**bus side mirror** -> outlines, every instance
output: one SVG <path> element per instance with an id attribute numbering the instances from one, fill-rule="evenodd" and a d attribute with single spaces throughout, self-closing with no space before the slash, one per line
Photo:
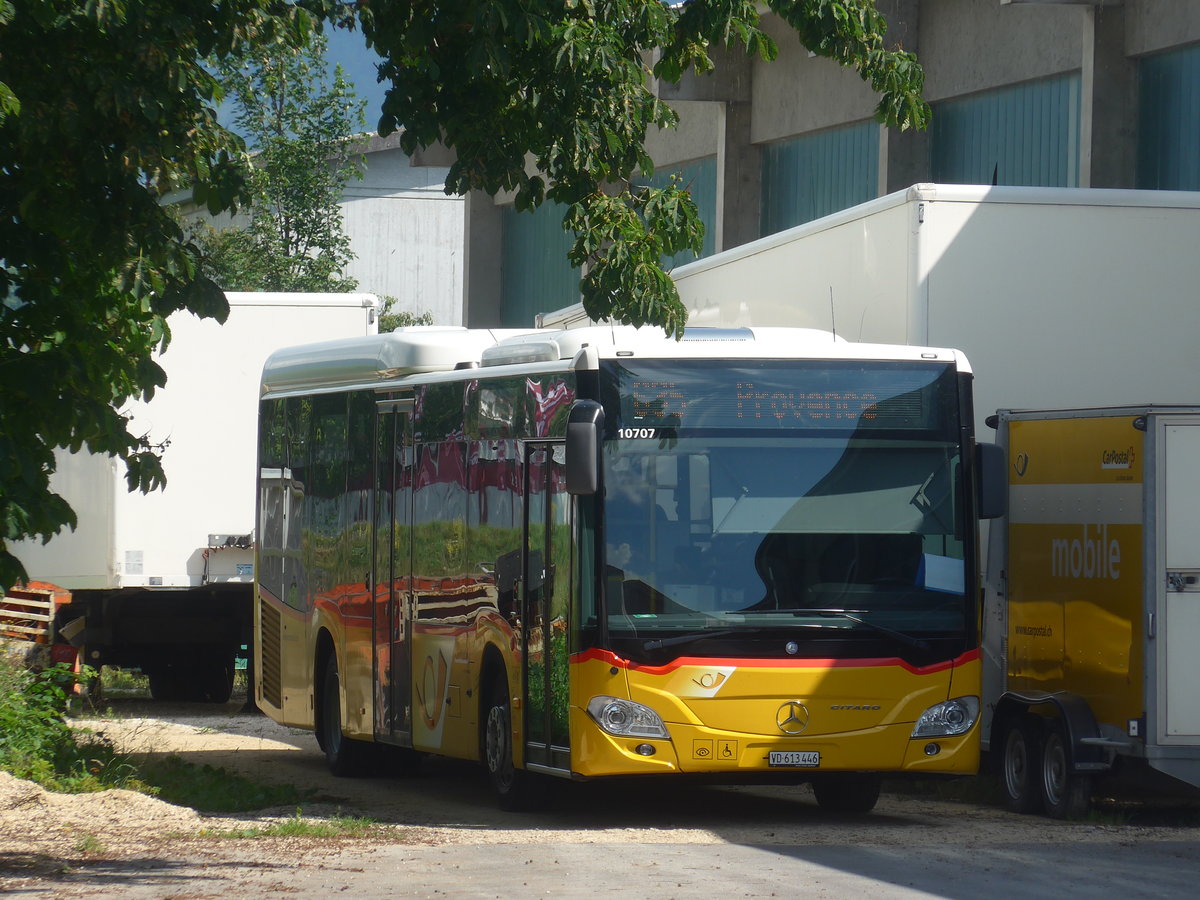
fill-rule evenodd
<path id="1" fill-rule="evenodd" d="M 1006 510 L 1007 469 L 1005 452 L 1002 447 L 991 443 L 977 443 L 975 447 L 978 479 L 978 510 L 980 519 L 993 519 L 1003 516 Z"/>
<path id="2" fill-rule="evenodd" d="M 600 489 L 601 455 L 604 421 L 604 413 L 599 403 L 588 400 L 579 400 L 574 403 L 569 414 L 566 435 L 566 485 L 568 493 L 576 495 L 593 495 Z"/>

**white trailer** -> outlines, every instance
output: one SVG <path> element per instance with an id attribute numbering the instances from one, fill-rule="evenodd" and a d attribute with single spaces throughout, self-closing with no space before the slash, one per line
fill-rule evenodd
<path id="1" fill-rule="evenodd" d="M 71 600 L 57 615 L 90 664 L 141 668 L 149 675 L 155 695 L 222 701 L 228 698 L 236 650 L 250 639 L 255 507 L 257 394 L 263 363 L 274 350 L 301 342 L 376 334 L 379 302 L 372 294 L 228 293 L 230 313 L 225 325 L 184 312 L 170 316 L 171 342 L 159 360 L 168 382 L 150 401 L 129 403 L 130 430 L 163 447 L 166 488 L 149 494 L 127 491 L 123 463 L 103 455 L 59 453 L 51 487 L 68 501 L 77 514 L 78 526 L 44 544 L 30 540 L 12 548 L 33 581 L 71 592 Z"/>

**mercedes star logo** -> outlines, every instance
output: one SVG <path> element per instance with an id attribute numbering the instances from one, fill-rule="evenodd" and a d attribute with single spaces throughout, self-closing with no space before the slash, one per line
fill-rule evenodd
<path id="1" fill-rule="evenodd" d="M 789 735 L 798 735 L 806 729 L 809 723 L 809 711 L 803 704 L 797 701 L 788 701 L 779 708 L 776 718 L 776 724 L 783 733 Z"/>

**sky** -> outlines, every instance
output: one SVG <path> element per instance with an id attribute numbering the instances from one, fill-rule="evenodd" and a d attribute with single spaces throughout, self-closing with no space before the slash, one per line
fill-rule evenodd
<path id="1" fill-rule="evenodd" d="M 326 57 L 331 75 L 335 64 L 341 65 L 347 78 L 353 85 L 356 96 L 367 101 L 365 113 L 367 131 L 376 132 L 385 91 L 384 86 L 377 81 L 376 63 L 381 59 L 373 50 L 367 48 L 362 32 L 331 28 L 326 26 L 328 45 Z M 234 112 L 232 104 L 227 103 L 218 105 L 217 112 L 222 125 L 242 134 L 233 121 Z"/>
<path id="2" fill-rule="evenodd" d="M 368 130 L 375 132 L 385 91 L 383 85 L 378 83 L 375 65 L 380 58 L 374 51 L 366 47 L 362 32 L 327 28 L 328 46 L 327 58 L 330 64 L 330 72 L 335 64 L 341 65 L 349 81 L 353 84 L 357 96 L 367 101 L 366 116 Z"/>

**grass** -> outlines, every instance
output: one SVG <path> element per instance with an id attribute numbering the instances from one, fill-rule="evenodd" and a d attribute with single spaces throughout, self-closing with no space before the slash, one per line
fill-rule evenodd
<path id="1" fill-rule="evenodd" d="M 1200 800 L 1179 798 L 1173 799 L 1166 795 L 1153 792 L 1143 795 L 1128 792 L 1113 794 L 1108 789 L 1114 785 L 1100 782 L 1095 785 L 1091 805 L 1083 817 L 1072 821 L 1078 824 L 1109 826 L 1200 827 Z M 997 775 L 987 772 L 974 776 L 893 777 L 884 781 L 885 791 L 911 797 L 923 797 L 978 806 L 1005 808 L 1003 788 Z"/>
<path id="2" fill-rule="evenodd" d="M 1094 803 L 1088 810 L 1082 821 L 1089 824 L 1123 826 L 1131 823 L 1132 817 L 1129 810 L 1116 807 L 1104 806 Z"/>
<path id="3" fill-rule="evenodd" d="M 971 776 L 946 776 L 900 777 L 885 779 L 884 786 L 889 792 L 912 796 L 923 796 L 938 800 L 992 806 L 1003 806 L 1003 798 L 998 779 L 993 775 L 985 773 Z"/>
<path id="4" fill-rule="evenodd" d="M 208 813 L 225 812 L 245 812 L 282 805 L 292 805 L 309 798 L 315 793 L 311 790 L 301 790 L 292 785 L 261 784 L 224 769 L 207 765 L 199 766 L 185 762 L 180 756 L 172 755 L 164 758 L 143 763 L 138 769 L 140 779 L 161 799 Z"/>
<path id="5" fill-rule="evenodd" d="M 1114 783 L 1102 783 L 1098 785 L 1088 813 L 1081 821 L 1096 825 L 1200 828 L 1200 801 L 1192 791 L 1181 795 L 1169 795 L 1158 790 L 1141 793 L 1128 788 L 1115 792 L 1111 789 Z"/>
<path id="6" fill-rule="evenodd" d="M 106 848 L 104 844 L 94 835 L 90 834 L 84 834 L 75 842 L 75 851 L 87 854 L 101 854 L 105 852 Z"/>
<path id="7" fill-rule="evenodd" d="M 101 669 L 100 677 L 101 697 L 149 697 L 149 678 L 139 671 L 106 666 Z"/>
<path id="8" fill-rule="evenodd" d="M 100 672 L 100 698 L 150 698 L 149 678 L 138 669 L 123 669 L 111 666 L 103 666 Z M 234 693 L 245 692 L 248 686 L 247 674 L 244 668 L 239 668 L 235 671 L 234 684 Z"/>
<path id="9" fill-rule="evenodd" d="M 381 833 L 389 829 L 368 818 L 345 816 L 338 814 L 328 819 L 314 819 L 304 818 L 301 809 L 297 808 L 295 814 L 282 822 L 267 826 L 214 832 L 206 832 L 206 836 L 234 839 L 249 839 L 267 837 L 342 838 L 359 838 Z"/>

